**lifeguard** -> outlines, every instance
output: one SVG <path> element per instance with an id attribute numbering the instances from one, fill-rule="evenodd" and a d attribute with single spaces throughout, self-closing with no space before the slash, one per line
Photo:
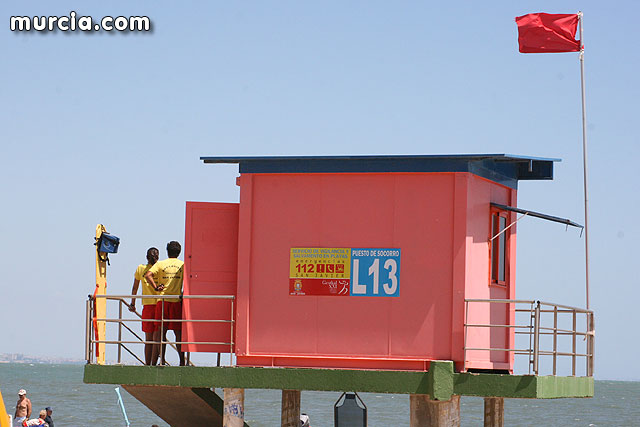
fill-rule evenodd
<path id="1" fill-rule="evenodd" d="M 156 365 L 156 360 L 152 364 L 153 344 L 150 342 L 153 341 L 155 326 L 154 322 L 144 321 L 155 319 L 155 311 L 157 299 L 151 298 L 142 298 L 143 309 L 142 314 L 142 330 L 145 334 L 145 339 L 146 343 L 144 348 L 146 365 Z M 134 280 L 132 290 L 132 295 L 136 295 L 141 281 L 142 281 L 142 294 L 149 296 L 157 295 L 158 293 L 145 278 L 144 276 L 159 259 L 159 252 L 157 248 L 152 247 L 147 250 L 146 259 L 147 257 L 147 264 L 140 264 L 137 268 L 134 274 Z M 132 298 L 130 303 L 129 310 L 135 312 L 135 298 Z"/>
<path id="2" fill-rule="evenodd" d="M 182 320 L 182 303 L 181 298 L 182 294 L 184 263 L 176 257 L 180 256 L 181 246 L 179 242 L 173 240 L 167 244 L 167 253 L 169 258 L 155 263 L 147 272 L 144 277 L 158 293 L 159 295 L 176 296 L 176 298 L 171 298 L 159 299 L 156 305 L 155 313 L 155 317 L 157 321 L 161 319 L 176 320 Z M 156 328 L 154 332 L 154 341 L 159 341 L 162 336 L 162 341 L 166 341 L 166 330 L 170 329 L 174 331 L 175 337 L 178 343 L 182 341 L 182 327 L 181 322 L 160 322 L 156 322 Z M 181 351 L 181 344 L 177 344 L 177 349 L 180 361 L 180 366 L 185 366 L 184 352 Z M 158 347 L 156 344 L 152 360 L 156 360 L 158 353 Z M 162 345 L 162 362 L 164 362 L 165 345 Z M 157 283 L 153 278 L 157 276 Z"/>

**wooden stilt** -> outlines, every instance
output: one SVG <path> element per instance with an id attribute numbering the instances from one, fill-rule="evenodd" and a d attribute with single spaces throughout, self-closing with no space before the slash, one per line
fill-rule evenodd
<path id="1" fill-rule="evenodd" d="M 447 401 L 441 401 L 431 400 L 428 395 L 418 394 L 412 394 L 410 397 L 410 427 L 460 427 L 460 396 L 454 395 Z"/>
<path id="2" fill-rule="evenodd" d="M 224 404 L 223 427 L 244 427 L 244 389 L 232 388 L 224 388 Z"/>
<path id="3" fill-rule="evenodd" d="M 298 390 L 282 390 L 282 398 L 281 421 L 281 427 L 300 427 L 300 410 L 301 392 Z"/>
<path id="4" fill-rule="evenodd" d="M 504 427 L 504 398 L 492 397 L 484 397 L 484 427 Z"/>

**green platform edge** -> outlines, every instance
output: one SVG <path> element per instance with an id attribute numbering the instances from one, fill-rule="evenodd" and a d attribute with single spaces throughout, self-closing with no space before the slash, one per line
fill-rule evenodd
<path id="1" fill-rule="evenodd" d="M 541 399 L 594 397 L 594 377 L 574 377 L 456 373 L 451 361 L 433 361 L 428 372 L 330 369 L 280 368 L 226 367 L 188 367 L 101 365 L 87 364 L 84 369 L 84 382 L 92 384 L 159 385 L 198 388 L 229 388 L 322 391 L 352 391 L 378 393 L 417 394 L 427 394 L 433 399 L 444 401 L 449 400 L 452 395 Z"/>

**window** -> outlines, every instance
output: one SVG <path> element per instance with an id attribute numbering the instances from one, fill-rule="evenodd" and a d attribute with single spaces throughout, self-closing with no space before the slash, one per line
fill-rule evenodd
<path id="1" fill-rule="evenodd" d="M 504 231 L 507 227 L 507 212 L 495 210 L 491 214 L 491 236 L 490 245 L 491 275 L 491 283 L 506 286 L 507 282 L 508 267 L 507 248 L 509 230 Z"/>

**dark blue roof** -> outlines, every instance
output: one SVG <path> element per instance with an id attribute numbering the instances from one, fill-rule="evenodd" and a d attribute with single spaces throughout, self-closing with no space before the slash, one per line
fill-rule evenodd
<path id="1" fill-rule="evenodd" d="M 469 172 L 515 189 L 519 180 L 553 180 L 553 164 L 561 159 L 520 156 L 505 154 L 472 154 L 470 155 L 380 155 L 358 156 L 278 156 L 256 157 L 200 157 L 204 163 L 238 163 L 240 173 L 368 173 L 391 172 Z"/>

